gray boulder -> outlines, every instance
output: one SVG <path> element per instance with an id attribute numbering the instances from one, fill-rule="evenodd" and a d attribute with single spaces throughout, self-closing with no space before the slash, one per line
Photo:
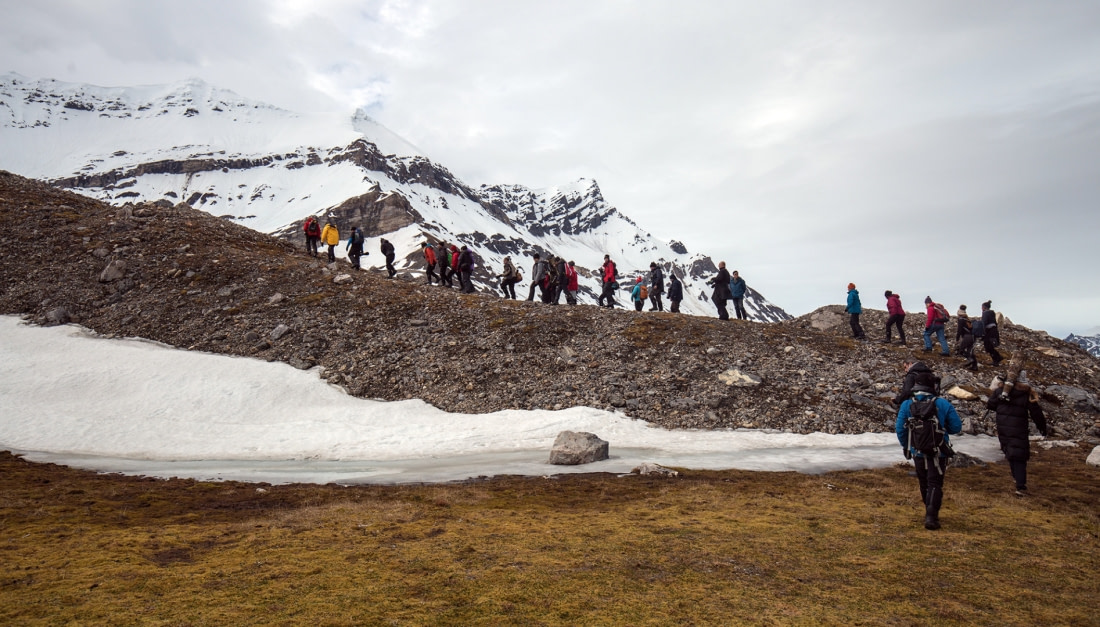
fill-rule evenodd
<path id="1" fill-rule="evenodd" d="M 1071 386 L 1055 385 L 1046 387 L 1045 392 L 1053 395 L 1074 411 L 1086 413 L 1100 413 L 1100 403 L 1094 395 L 1083 389 Z"/>
<path id="2" fill-rule="evenodd" d="M 1086 462 L 1088 465 L 1100 467 L 1100 446 L 1096 446 L 1090 453 L 1086 460 Z"/>
<path id="3" fill-rule="evenodd" d="M 99 277 L 99 282 L 106 283 L 116 281 L 123 278 L 125 276 L 126 264 L 124 260 L 113 260 L 104 268 Z"/>
<path id="4" fill-rule="evenodd" d="M 582 432 L 563 431 L 557 437 L 550 452 L 549 463 L 556 465 L 578 465 L 609 459 L 609 443 L 590 433 Z"/>

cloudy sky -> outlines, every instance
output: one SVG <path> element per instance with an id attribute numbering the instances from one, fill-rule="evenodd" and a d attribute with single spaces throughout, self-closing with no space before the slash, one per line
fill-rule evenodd
<path id="1" fill-rule="evenodd" d="M 473 185 L 504 182 L 546 187 L 584 177 L 597 179 L 608 201 L 655 235 L 726 260 L 769 299 L 796 315 L 844 300 L 848 282 L 857 283 L 866 306 L 882 308 L 885 288 L 900 293 L 908 311 L 920 311 L 926 294 L 954 309 L 989 299 L 1013 321 L 1060 336 L 1100 326 L 1100 36 L 1100 2 L 935 1 L 900 3 L 799 0 L 739 1 L 310 0 L 306 1 L 0 0 L 0 71 L 108 86 L 165 83 L 195 76 L 250 97 L 300 111 L 369 109 L 374 117 Z"/>

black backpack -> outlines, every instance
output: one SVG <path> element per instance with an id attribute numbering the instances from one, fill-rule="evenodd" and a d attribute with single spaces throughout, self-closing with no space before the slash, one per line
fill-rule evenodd
<path id="1" fill-rule="evenodd" d="M 945 457 L 954 457 L 954 452 L 946 440 L 946 432 L 939 424 L 934 396 L 922 396 L 912 398 L 909 409 L 909 416 L 906 420 L 909 447 L 905 450 L 908 458 L 911 450 L 916 450 L 932 462 L 931 466 L 938 468 L 941 455 Z"/>

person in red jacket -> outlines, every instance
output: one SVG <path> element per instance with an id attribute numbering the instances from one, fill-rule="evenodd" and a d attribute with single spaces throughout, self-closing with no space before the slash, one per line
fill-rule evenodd
<path id="1" fill-rule="evenodd" d="M 598 300 L 598 306 L 605 306 L 605 301 L 607 302 L 606 306 L 612 308 L 616 306 L 614 298 L 614 293 L 618 286 L 616 278 L 617 270 L 614 262 L 611 260 L 609 255 L 605 255 L 604 262 L 602 268 L 602 292 Z"/>
<path id="2" fill-rule="evenodd" d="M 890 344 L 892 340 L 891 333 L 891 327 L 896 326 L 900 341 L 900 345 L 905 346 L 906 344 L 905 335 L 903 327 L 904 319 L 906 315 L 900 300 L 900 296 L 887 289 L 884 294 L 887 302 L 888 318 L 886 323 L 884 344 Z"/>
<path id="3" fill-rule="evenodd" d="M 566 279 L 565 293 L 567 304 L 572 305 L 577 305 L 577 300 L 576 295 L 579 288 L 579 278 L 573 261 L 569 261 L 565 268 L 565 281 Z"/>
<path id="4" fill-rule="evenodd" d="M 926 312 L 926 323 L 923 335 L 924 341 L 924 352 L 932 352 L 932 336 L 935 335 L 941 347 L 941 355 L 948 356 L 950 353 L 945 335 L 945 329 L 946 317 L 943 313 L 944 309 L 943 306 L 933 302 L 930 296 L 925 298 Z"/>
<path id="5" fill-rule="evenodd" d="M 422 250 L 426 263 L 426 272 L 427 284 L 431 285 L 436 277 L 435 273 L 436 257 L 434 249 L 429 243 L 426 242 L 422 244 Z"/>
<path id="6" fill-rule="evenodd" d="M 318 257 L 318 249 L 321 238 L 321 228 L 315 216 L 309 216 L 304 223 L 303 228 L 305 234 L 307 251 L 311 256 Z"/>

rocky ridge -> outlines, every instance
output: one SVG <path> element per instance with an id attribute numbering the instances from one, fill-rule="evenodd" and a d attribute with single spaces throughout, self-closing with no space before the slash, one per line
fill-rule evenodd
<path id="1" fill-rule="evenodd" d="M 407 271 L 388 281 L 383 273 L 351 270 L 344 262 L 330 265 L 286 241 L 245 228 L 182 204 L 146 203 L 117 207 L 0 171 L 0 314 L 19 314 L 38 324 L 78 323 L 106 336 L 139 336 L 187 349 L 281 361 L 299 368 L 320 367 L 321 376 L 356 396 L 389 400 L 420 398 L 447 411 L 479 413 L 509 408 L 562 408 L 579 405 L 618 410 L 660 426 L 703 429 L 760 428 L 801 432 L 856 433 L 892 430 L 894 411 L 889 402 L 900 380 L 903 359 L 921 357 L 940 373 L 969 429 L 992 434 L 992 418 L 985 415 L 982 394 L 994 371 L 980 352 L 981 373 L 961 369 L 962 359 L 921 352 L 911 338 L 909 348 L 852 340 L 841 305 L 828 305 L 797 319 L 775 323 L 724 321 L 693 316 L 511 301 L 485 291 L 470 295 L 424 283 Z M 1100 374 L 1096 360 L 1076 345 L 1006 322 L 1002 331 L 1005 353 L 1027 349 L 1029 378 L 1044 389 L 1043 403 L 1057 437 L 1098 437 Z M 886 312 L 865 309 L 863 327 L 876 330 L 885 324 Z M 905 322 L 907 334 L 918 339 L 923 316 L 913 314 Z"/>

